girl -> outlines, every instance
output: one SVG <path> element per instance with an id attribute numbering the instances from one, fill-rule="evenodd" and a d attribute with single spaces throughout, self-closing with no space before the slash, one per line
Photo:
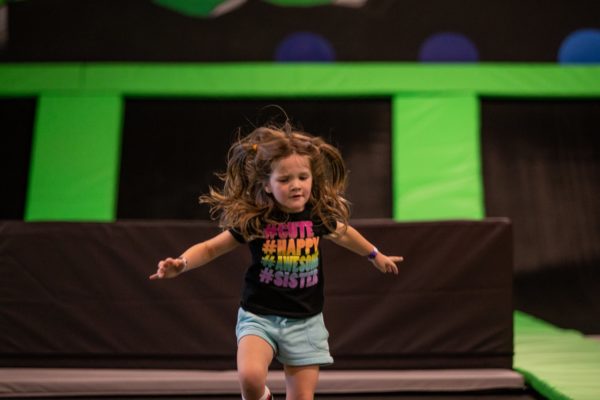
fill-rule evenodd
<path id="1" fill-rule="evenodd" d="M 331 364 L 333 360 L 329 352 L 328 334 L 323 321 L 323 275 L 320 254 L 320 238 L 328 239 L 368 259 L 380 272 L 398 274 L 396 263 L 402 261 L 402 257 L 387 257 L 348 224 L 349 206 L 343 195 L 346 183 L 346 168 L 338 150 L 321 139 L 295 130 L 287 122 L 281 127 L 268 126 L 258 128 L 232 145 L 229 151 L 227 171 L 219 177 L 225 182 L 222 190 L 211 189 L 209 194 L 201 197 L 201 202 L 210 204 L 212 215 L 219 217 L 223 232 L 208 240 L 190 247 L 181 256 L 160 261 L 156 272 L 149 279 L 173 278 L 191 269 L 202 266 L 244 243 L 249 244 L 253 264 L 247 269 L 236 329 L 238 344 L 237 365 L 243 400 L 272 399 L 266 384 L 268 367 L 275 356 L 285 367 L 287 399 L 313 399 L 320 366 Z"/>

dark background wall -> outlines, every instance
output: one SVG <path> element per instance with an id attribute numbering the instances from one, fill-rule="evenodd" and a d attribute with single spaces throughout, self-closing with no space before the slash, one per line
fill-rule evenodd
<path id="1" fill-rule="evenodd" d="M 597 134 L 600 130 L 600 100 L 548 100 L 484 99 L 482 103 L 482 149 L 486 210 L 488 216 L 509 216 L 513 220 L 515 240 L 515 277 L 516 307 L 565 327 L 576 327 L 588 333 L 600 333 L 600 232 L 600 139 Z"/>
<path id="2" fill-rule="evenodd" d="M 337 61 L 417 61 L 421 44 L 432 34 L 447 31 L 458 32 L 470 38 L 477 48 L 481 61 L 534 61 L 555 62 L 561 42 L 576 29 L 598 27 L 600 2 L 583 0 L 541 2 L 532 0 L 519 1 L 515 0 L 486 2 L 474 0 L 457 1 L 437 0 L 369 0 L 360 8 L 327 5 L 311 7 L 280 7 L 265 1 L 249 0 L 242 6 L 217 18 L 189 16 L 161 6 L 150 0 L 107 1 L 81 0 L 56 0 L 46 1 L 27 0 L 9 3 L 9 41 L 0 59 L 15 61 L 257 61 L 273 60 L 277 47 L 285 37 L 295 32 L 306 31 L 318 34 L 331 42 Z"/>
<path id="3" fill-rule="evenodd" d="M 24 215 L 30 162 L 32 138 L 36 105 L 36 100 L 32 98 L 26 99 L 6 99 L 0 98 L 0 125 L 2 133 L 0 135 L 0 168 L 3 187 L 0 211 L 0 219 L 22 219 Z"/>
<path id="4" fill-rule="evenodd" d="M 253 127 L 283 116 L 281 109 L 285 110 L 297 127 L 324 138 L 339 148 L 350 171 L 348 197 L 352 204 L 352 213 L 355 218 L 391 218 L 391 110 L 389 99 L 371 99 L 357 100 L 316 99 L 290 100 L 250 100 L 130 99 L 126 101 L 123 133 L 122 156 L 118 209 L 118 219 L 143 218 L 157 218 L 170 219 L 191 218 L 210 219 L 208 208 L 197 201 L 199 195 L 207 193 L 209 185 L 220 185 L 214 172 L 224 172 L 226 165 L 226 154 L 231 143 L 239 132 L 248 133 Z"/>

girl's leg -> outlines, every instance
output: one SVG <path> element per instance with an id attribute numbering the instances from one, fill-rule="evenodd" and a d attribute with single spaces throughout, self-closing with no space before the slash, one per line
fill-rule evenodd
<path id="1" fill-rule="evenodd" d="M 284 368 L 286 379 L 286 400 L 313 400 L 318 380 L 319 370 L 319 365 L 313 365 L 297 367 L 285 365 Z"/>
<path id="2" fill-rule="evenodd" d="M 244 400 L 257 400 L 261 398 L 265 391 L 268 368 L 274 356 L 272 347 L 263 339 L 258 336 L 252 335 L 248 335 L 241 338 L 238 345 L 237 358 L 238 375 Z"/>

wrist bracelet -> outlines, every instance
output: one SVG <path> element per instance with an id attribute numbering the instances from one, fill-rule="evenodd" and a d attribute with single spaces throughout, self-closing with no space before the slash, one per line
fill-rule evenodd
<path id="1" fill-rule="evenodd" d="M 182 260 L 184 264 L 183 268 L 180 273 L 182 273 L 186 271 L 188 267 L 188 260 L 184 256 L 180 256 L 176 259 Z"/>
<path id="2" fill-rule="evenodd" d="M 369 261 L 373 261 L 376 257 L 379 251 L 378 250 L 376 247 L 373 247 L 373 250 L 369 253 L 367 257 Z"/>

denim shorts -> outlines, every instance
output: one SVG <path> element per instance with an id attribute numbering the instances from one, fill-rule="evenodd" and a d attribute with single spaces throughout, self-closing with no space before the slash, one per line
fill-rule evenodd
<path id="1" fill-rule="evenodd" d="M 329 334 L 325 327 L 322 313 L 303 319 L 297 319 L 268 315 L 260 315 L 249 312 L 240 307 L 238 313 L 238 318 L 236 328 L 236 333 L 238 344 L 242 337 L 249 335 L 255 335 L 265 340 L 273 348 L 276 359 L 283 364 L 291 366 L 323 365 L 329 365 L 333 363 L 333 359 L 329 352 L 328 338 Z"/>

